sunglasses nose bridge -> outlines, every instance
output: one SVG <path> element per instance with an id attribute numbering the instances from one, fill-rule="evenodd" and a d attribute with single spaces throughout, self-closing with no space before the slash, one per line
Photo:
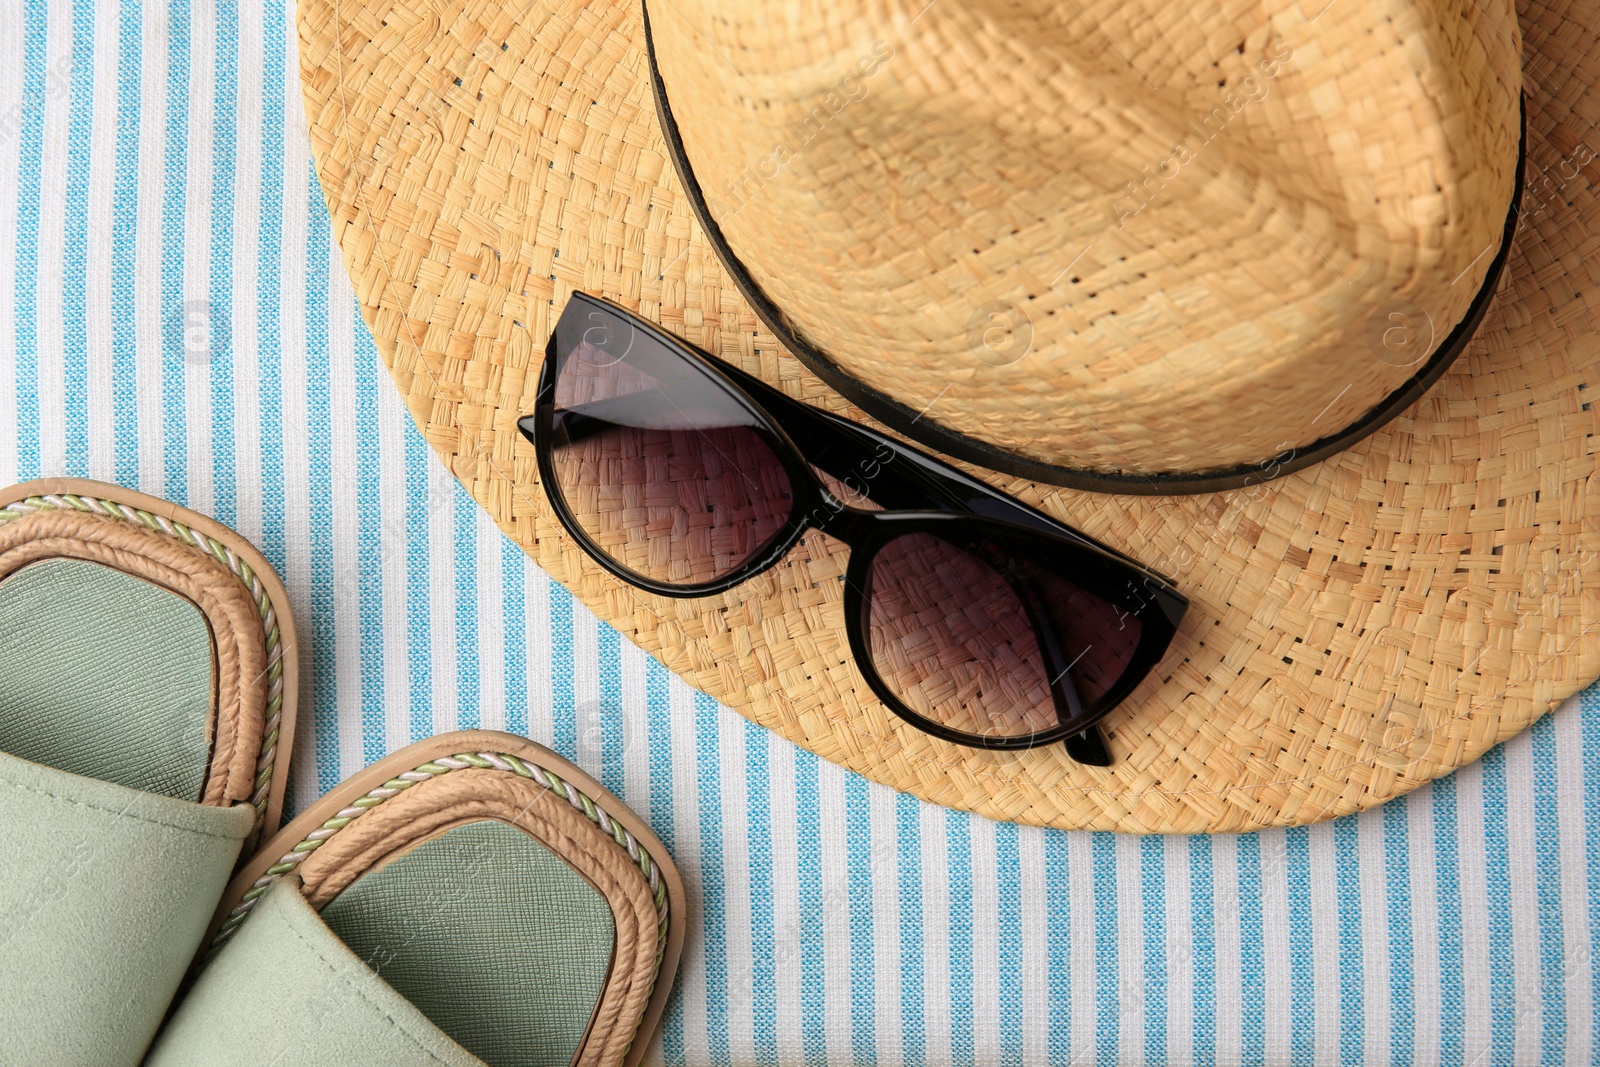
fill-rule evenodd
<path id="1" fill-rule="evenodd" d="M 820 503 L 813 511 L 810 525 L 854 548 L 862 544 L 873 525 L 875 512 L 855 508 L 841 502 L 823 487 L 819 487 Z"/>

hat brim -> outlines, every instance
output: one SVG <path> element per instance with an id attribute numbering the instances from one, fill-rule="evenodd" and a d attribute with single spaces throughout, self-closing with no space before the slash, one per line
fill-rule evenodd
<path id="1" fill-rule="evenodd" d="M 430 444 L 504 530 L 593 610 L 699 688 L 825 759 L 934 802 L 1028 824 L 1143 832 L 1233 831 L 1306 823 L 1373 806 L 1476 759 L 1600 675 L 1600 482 L 1594 466 L 1600 423 L 1587 380 L 1600 377 L 1600 341 L 1590 317 L 1600 286 L 1586 284 L 1596 240 L 1600 91 L 1583 79 L 1600 0 L 1524 5 L 1529 185 L 1500 292 L 1466 351 L 1416 403 L 1373 435 L 1303 471 L 1197 497 L 1093 494 L 972 469 L 974 473 L 1175 579 L 1192 606 L 1166 660 L 1105 724 L 1115 761 L 1109 769 L 1076 765 L 1058 748 L 991 753 L 939 741 L 902 722 L 874 698 L 850 657 L 841 604 L 845 546 L 813 532 L 776 568 L 725 595 L 683 602 L 623 586 L 580 552 L 555 519 L 516 421 L 532 409 L 543 343 L 571 291 L 598 291 L 809 402 L 868 421 L 777 344 L 718 261 L 674 173 L 656 118 L 638 6 L 606 0 L 506 7 L 478 0 L 442 9 L 422 0 L 367 6 L 347 0 L 300 0 L 301 73 L 316 160 L 338 242 L 378 349 Z"/>

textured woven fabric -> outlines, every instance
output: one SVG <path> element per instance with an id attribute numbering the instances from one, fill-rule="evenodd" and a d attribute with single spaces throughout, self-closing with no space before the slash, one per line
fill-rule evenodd
<path id="1" fill-rule="evenodd" d="M 682 867 L 692 900 L 684 965 L 650 1064 L 840 1064 L 1566 1064 L 1600 1060 L 1600 704 L 1592 690 L 1476 764 L 1373 813 L 1304 829 L 1212 838 L 1144 838 L 1022 830 L 920 804 L 821 762 L 694 693 L 582 609 L 505 540 L 442 469 L 408 418 L 359 321 L 308 160 L 290 7 L 195 0 L 11 0 L 0 8 L 0 480 L 69 473 L 125 483 L 211 513 L 260 545 L 286 580 L 301 625 L 306 689 L 290 801 L 300 807 L 362 765 L 419 737 L 460 726 L 508 727 L 577 760 L 653 824 Z M 1579 127 L 1575 146 L 1600 155 L 1600 132 Z M 1541 181 L 1589 181 L 1590 168 L 1572 166 Z"/>
<path id="2" fill-rule="evenodd" d="M 522 831 L 501 822 L 477 821 L 451 829 L 357 880 L 322 909 L 322 920 L 366 963 L 453 1039 L 492 1067 L 561 1067 L 571 1062 L 588 1024 L 611 961 L 615 933 L 609 907 L 602 896 L 559 858 Z"/>
<path id="3" fill-rule="evenodd" d="M 0 829 L 7 855 L 0 867 L 0 1066 L 131 1067 L 139 1062 L 197 948 L 255 816 L 250 806 L 212 807 L 130 789 L 0 754 Z"/>
<path id="4" fill-rule="evenodd" d="M 0 751 L 76 774 L 198 802 L 211 755 L 207 728 L 213 701 L 212 645 L 208 625 L 194 605 L 145 581 L 98 564 L 74 560 L 49 560 L 26 566 L 0 585 Z"/>

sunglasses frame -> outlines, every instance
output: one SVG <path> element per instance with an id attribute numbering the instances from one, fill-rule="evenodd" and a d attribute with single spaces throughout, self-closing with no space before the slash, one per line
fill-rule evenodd
<path id="1" fill-rule="evenodd" d="M 846 633 L 857 667 L 873 692 L 900 718 L 942 740 L 986 750 L 1023 750 L 1063 741 L 1077 761 L 1104 767 L 1112 761 L 1096 724 L 1146 679 L 1165 653 L 1189 603 L 1166 578 L 1116 551 L 936 459 L 879 432 L 802 403 L 603 298 L 576 291 L 561 318 L 578 306 L 586 315 L 607 315 L 663 346 L 736 402 L 782 465 L 790 481 L 794 504 L 781 532 L 729 572 L 713 580 L 689 584 L 667 584 L 628 569 L 591 538 L 567 502 L 554 468 L 559 325 L 551 331 L 533 413 L 519 420 L 519 429 L 535 448 L 541 482 L 561 524 L 591 558 L 619 580 L 665 597 L 692 598 L 722 593 L 777 564 L 812 528 L 838 538 L 851 549 L 845 575 Z M 1012 736 L 969 735 L 922 716 L 907 705 L 880 676 L 871 656 L 868 585 L 872 558 L 890 541 L 911 533 L 929 533 L 957 546 L 966 534 L 1025 544 L 1059 555 L 1071 580 L 1141 622 L 1140 642 L 1116 683 L 1072 719 L 1051 730 Z M 846 486 L 859 473 L 873 490 L 859 494 L 883 506 L 884 511 L 852 507 L 829 489 L 812 465 L 828 472 Z M 1047 641 L 1033 624 L 1036 641 Z"/>

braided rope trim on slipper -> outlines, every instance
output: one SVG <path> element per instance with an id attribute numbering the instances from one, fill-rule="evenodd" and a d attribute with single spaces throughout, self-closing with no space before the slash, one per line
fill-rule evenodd
<path id="1" fill-rule="evenodd" d="M 367 793 L 323 823 L 269 868 L 256 880 L 219 927 L 207 953 L 210 957 L 234 934 L 273 882 L 293 871 L 322 844 L 362 815 L 419 783 L 455 771 L 473 768 L 508 772 L 537 783 L 564 798 L 628 854 L 650 886 L 659 919 L 657 967 L 664 955 L 671 916 L 666 884 L 654 859 L 632 834 L 586 794 L 550 770 L 524 759 L 505 753 L 481 752 L 439 757 L 390 779 Z"/>
<path id="2" fill-rule="evenodd" d="M 264 629 L 268 687 L 263 741 L 251 801 L 256 811 L 251 843 L 264 824 L 278 745 L 284 697 L 283 674 L 283 652 L 277 609 L 253 568 L 226 545 L 176 521 L 108 499 L 67 493 L 28 497 L 0 509 L 0 525 L 43 511 L 70 510 L 98 515 L 139 526 L 175 540 L 220 562 L 240 581 L 257 607 Z"/>

